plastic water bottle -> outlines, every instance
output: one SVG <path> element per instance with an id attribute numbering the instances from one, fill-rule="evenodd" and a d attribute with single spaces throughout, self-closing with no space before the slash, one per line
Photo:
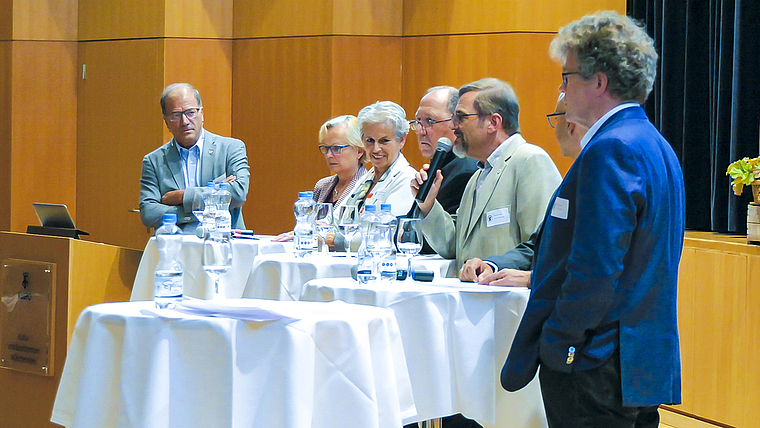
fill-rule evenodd
<path id="1" fill-rule="evenodd" d="M 395 282 L 396 278 L 396 261 L 394 239 L 396 227 L 398 222 L 396 218 L 391 212 L 391 204 L 381 204 L 381 211 L 377 216 L 376 228 L 378 236 L 378 240 L 379 246 L 377 247 L 378 267 L 379 276 L 381 281 L 388 282 Z"/>
<path id="2" fill-rule="evenodd" d="M 177 216 L 173 213 L 165 213 L 162 218 L 162 225 L 155 233 L 157 247 L 159 255 L 159 259 L 154 278 L 154 300 L 158 308 L 167 308 L 182 300 L 183 296 L 183 268 L 179 261 L 179 257 L 182 245 L 182 230 L 176 226 Z"/>
<path id="3" fill-rule="evenodd" d="M 216 230 L 216 215 L 217 203 L 216 192 L 214 188 L 214 181 L 207 181 L 207 187 L 203 190 L 204 208 L 202 227 L 205 233 L 211 232 Z"/>
<path id="4" fill-rule="evenodd" d="M 294 205 L 294 210 L 296 221 L 296 225 L 294 229 L 294 249 L 297 257 L 305 257 L 310 255 L 317 250 L 318 246 L 317 236 L 314 221 L 314 207 L 316 203 L 313 199 L 313 191 L 303 191 L 299 193 L 299 198 Z"/>
<path id="5" fill-rule="evenodd" d="M 228 183 L 220 183 L 216 192 L 216 210 L 215 215 L 216 231 L 223 234 L 230 235 L 231 233 L 231 214 L 229 210 L 229 206 L 231 202 L 231 194 L 228 190 Z"/>
<path id="6" fill-rule="evenodd" d="M 370 234 L 372 225 L 376 221 L 376 217 L 375 213 L 376 209 L 375 205 L 365 205 L 364 210 L 360 218 L 361 222 L 361 232 L 362 240 L 357 255 L 358 260 L 357 265 L 357 280 L 363 284 L 374 282 L 377 278 L 374 258 L 371 249 L 373 242 L 371 242 L 372 237 Z"/>

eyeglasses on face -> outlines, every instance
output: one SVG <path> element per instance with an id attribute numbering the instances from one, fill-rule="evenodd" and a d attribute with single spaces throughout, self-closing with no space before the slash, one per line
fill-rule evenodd
<path id="1" fill-rule="evenodd" d="M 480 114 L 476 113 L 469 113 L 456 112 L 451 118 L 453 123 L 458 125 L 462 123 L 467 117 L 472 116 L 477 116 Z"/>
<path id="2" fill-rule="evenodd" d="M 414 131 L 420 131 L 424 129 L 429 129 L 434 125 L 440 123 L 447 122 L 452 120 L 452 118 L 445 119 L 441 120 L 434 120 L 430 118 L 425 119 L 408 121 L 411 127 Z"/>
<path id="3" fill-rule="evenodd" d="M 562 78 L 563 86 L 567 86 L 568 82 L 568 76 L 572 75 L 579 74 L 578 70 L 573 72 L 564 72 L 560 75 L 562 75 Z"/>
<path id="4" fill-rule="evenodd" d="M 333 145 L 331 146 L 322 144 L 318 146 L 319 150 L 322 154 L 327 155 L 329 151 L 330 152 L 331 152 L 335 155 L 340 154 L 344 148 L 351 146 L 349 144 L 341 145 Z"/>
<path id="5" fill-rule="evenodd" d="M 566 114 L 566 112 L 559 112 L 555 113 L 547 114 L 546 116 L 548 120 L 551 127 L 554 128 L 556 127 L 559 115 L 560 116 L 562 116 Z"/>
<path id="6" fill-rule="evenodd" d="M 193 108 L 182 111 L 169 113 L 164 115 L 170 122 L 176 122 L 180 121 L 183 115 L 189 120 L 193 120 L 197 118 L 201 108 Z"/>

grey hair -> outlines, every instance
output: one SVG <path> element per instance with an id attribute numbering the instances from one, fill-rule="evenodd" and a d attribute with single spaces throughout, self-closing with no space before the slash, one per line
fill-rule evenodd
<path id="1" fill-rule="evenodd" d="M 452 86 L 447 86 L 435 86 L 430 88 L 426 91 L 426 95 L 432 92 L 440 90 L 447 90 L 447 108 L 451 114 L 455 113 L 457 104 L 459 99 L 459 93 L 458 89 Z"/>
<path id="2" fill-rule="evenodd" d="M 634 101 L 642 104 L 647 98 L 652 89 L 656 75 L 656 66 L 658 57 L 653 40 L 636 21 L 615 11 L 603 11 L 584 17 L 561 28 L 550 44 L 550 55 L 564 65 L 570 54 L 576 54 L 579 76 L 587 80 L 596 73 L 604 73 L 608 80 L 608 87 L 611 94 L 622 101 Z"/>
<path id="3" fill-rule="evenodd" d="M 391 101 L 379 101 L 361 109 L 358 116 L 359 124 L 363 134 L 363 128 L 365 124 L 370 124 L 383 123 L 393 127 L 395 136 L 399 141 L 403 140 L 404 136 L 408 134 L 410 126 L 406 118 L 406 112 L 401 106 Z"/>
<path id="4" fill-rule="evenodd" d="M 507 83 L 495 78 L 486 78 L 467 84 L 459 89 L 459 95 L 460 99 L 466 92 L 479 92 L 474 101 L 474 108 L 480 117 L 498 114 L 502 117 L 502 128 L 509 133 L 520 131 L 519 126 L 519 104 L 515 93 L 512 87 Z"/>
<path id="5" fill-rule="evenodd" d="M 170 93 L 177 89 L 184 88 L 193 91 L 198 104 L 198 107 L 202 107 L 202 103 L 200 94 L 194 87 L 189 84 L 185 83 L 175 83 L 166 87 L 161 96 L 160 101 L 161 108 L 163 114 L 167 114 L 165 109 L 166 105 L 166 101 Z"/>
<path id="6" fill-rule="evenodd" d="M 351 145 L 364 152 L 363 156 L 360 158 L 360 162 L 368 162 L 368 155 L 363 144 L 358 119 L 352 115 L 341 115 L 328 120 L 320 127 L 319 134 L 319 142 L 322 143 L 326 137 L 329 130 L 339 126 L 345 124 L 346 128 L 345 133 L 346 142 Z"/>

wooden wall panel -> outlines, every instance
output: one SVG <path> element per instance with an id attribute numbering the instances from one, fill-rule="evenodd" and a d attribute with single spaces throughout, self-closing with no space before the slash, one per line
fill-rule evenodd
<path id="1" fill-rule="evenodd" d="M 11 231 L 25 232 L 28 225 L 40 224 L 32 207 L 32 202 L 49 202 L 64 203 L 69 206 L 72 216 L 76 215 L 76 89 L 77 42 L 56 42 L 14 41 L 12 61 L 12 99 L 11 164 Z"/>
<path id="2" fill-rule="evenodd" d="M 243 208 L 246 225 L 259 233 L 273 234 L 292 229 L 295 222 L 292 209 L 298 191 L 311 190 L 318 179 L 329 174 L 323 156 L 316 150 L 318 130 L 322 123 L 331 117 L 332 59 L 332 41 L 330 37 L 235 40 L 233 46 L 233 62 L 232 135 L 246 142 L 251 174 L 251 183 L 247 201 Z"/>
<path id="3" fill-rule="evenodd" d="M 0 41 L 5 41 L 13 39 L 13 0 L 0 0 Z"/>
<path id="4" fill-rule="evenodd" d="M 172 83 L 183 82 L 193 85 L 201 94 L 204 110 L 205 128 L 214 133 L 225 136 L 231 136 L 232 110 L 232 40 L 204 39 L 165 39 L 164 68 L 164 87 Z M 155 94 L 155 101 L 151 106 L 160 115 L 160 107 L 158 103 L 161 92 Z M 169 141 L 172 137 L 171 133 L 163 126 L 163 141 Z M 187 59 L 191 52 L 192 61 Z"/>
<path id="5" fill-rule="evenodd" d="M 87 79 L 79 82 L 78 102 L 77 203 L 78 208 L 77 225 L 92 234 L 88 239 L 142 250 L 149 237 L 137 213 L 128 212 L 138 207 L 142 158 L 163 143 L 162 131 L 163 123 L 158 100 L 163 89 L 164 43 L 162 39 L 149 40 L 135 40 L 79 43 L 80 63 L 87 63 Z"/>
<path id="6" fill-rule="evenodd" d="M 77 41 L 78 9 L 78 0 L 13 0 L 13 39 L 18 40 L 44 40 Z"/>
<path id="7" fill-rule="evenodd" d="M 134 38 L 160 37 L 164 35 L 165 11 L 165 2 L 153 0 L 124 0 L 114 1 L 92 0 L 78 0 L 79 5 L 78 18 L 78 24 L 79 40 L 100 40 Z"/>
<path id="8" fill-rule="evenodd" d="M 515 90 L 520 104 L 520 122 L 522 134 L 528 141 L 541 147 L 548 152 L 563 175 L 570 167 L 573 161 L 562 156 L 555 139 L 553 130 L 547 122 L 545 115 L 554 111 L 559 90 L 561 68 L 548 57 L 548 47 L 553 35 L 516 33 L 510 34 L 413 37 L 404 38 L 403 86 L 404 106 L 413 113 L 427 88 L 437 85 L 449 85 L 457 87 L 484 77 L 495 77 L 510 83 Z M 416 135 L 412 139 L 416 145 Z"/>
<path id="9" fill-rule="evenodd" d="M 8 41 L 0 41 L 0 135 L 10 136 L 12 130 L 11 113 L 11 88 L 12 42 Z M 0 231 L 6 231 L 10 230 L 10 214 L 11 202 L 10 195 L 11 173 L 11 155 L 0 156 L 0 200 L 6 201 L 0 205 Z M 0 153 L 11 154 L 12 141 L 8 138 L 2 138 L 0 141 Z"/>
<path id="10" fill-rule="evenodd" d="M 231 38 L 233 34 L 233 0 L 191 0 L 173 1 L 165 1 L 165 37 L 215 38 Z"/>
<path id="11" fill-rule="evenodd" d="M 625 14 L 626 0 L 547 0 L 494 2 L 489 0 L 452 0 L 443 2 L 439 0 L 406 0 L 404 4 L 404 25 L 403 32 L 405 36 L 416 35 L 484 33 L 505 32 L 555 32 L 562 26 L 587 14 L 600 10 L 616 10 Z"/>
<path id="12" fill-rule="evenodd" d="M 316 36 L 338 34 L 363 35 L 380 35 L 401 36 L 403 17 L 403 0 L 278 0 L 234 0 L 234 38 L 271 37 Z"/>
<path id="13" fill-rule="evenodd" d="M 742 364 L 740 377 L 743 381 L 743 388 L 736 392 L 743 397 L 744 401 L 740 408 L 743 412 L 743 420 L 746 426 L 753 424 L 757 427 L 760 423 L 757 416 L 757 408 L 753 406 L 760 395 L 760 365 L 756 364 L 760 350 L 760 286 L 760 256 L 750 255 L 748 259 L 748 268 L 746 278 L 747 293 L 744 310 L 747 315 L 746 321 L 747 335 L 746 346 L 741 360 Z"/>

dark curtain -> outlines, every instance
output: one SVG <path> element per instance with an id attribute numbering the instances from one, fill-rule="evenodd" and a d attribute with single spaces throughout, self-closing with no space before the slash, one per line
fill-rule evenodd
<path id="1" fill-rule="evenodd" d="M 760 121 L 758 111 L 760 60 L 760 0 L 628 0 L 628 15 L 644 23 L 648 32 L 654 39 L 660 58 L 655 86 L 644 107 L 649 118 L 672 145 L 681 162 L 686 186 L 686 225 L 688 229 L 746 234 L 747 205 L 751 200 L 751 190 L 747 188 L 741 197 L 734 196 L 730 186 L 731 179 L 725 173 L 729 162 L 745 157 L 757 157 L 760 153 Z"/>

